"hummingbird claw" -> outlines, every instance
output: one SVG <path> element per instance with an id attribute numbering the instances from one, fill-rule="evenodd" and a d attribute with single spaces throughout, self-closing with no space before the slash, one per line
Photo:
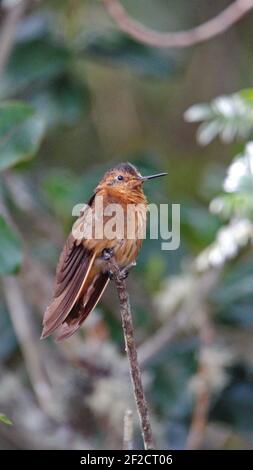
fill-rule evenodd
<path id="1" fill-rule="evenodd" d="M 120 278 L 123 280 L 127 278 L 129 274 L 130 269 L 135 266 L 136 266 L 136 262 L 135 261 L 131 263 L 127 266 L 121 269 L 120 274 Z"/>
<path id="2" fill-rule="evenodd" d="M 102 253 L 102 258 L 106 261 L 108 261 L 113 255 L 113 248 L 107 248 L 103 250 Z"/>
<path id="3" fill-rule="evenodd" d="M 124 280 L 128 277 L 129 273 L 129 270 L 126 268 L 122 268 L 124 269 L 121 269 L 119 277 L 120 277 L 120 280 Z"/>

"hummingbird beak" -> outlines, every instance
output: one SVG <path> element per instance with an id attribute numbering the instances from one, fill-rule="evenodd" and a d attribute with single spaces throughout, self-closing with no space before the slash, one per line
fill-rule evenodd
<path id="1" fill-rule="evenodd" d="M 148 176 L 143 176 L 142 175 L 141 180 L 144 181 L 155 178 L 165 176 L 169 173 L 159 173 L 157 174 L 156 174 Z"/>

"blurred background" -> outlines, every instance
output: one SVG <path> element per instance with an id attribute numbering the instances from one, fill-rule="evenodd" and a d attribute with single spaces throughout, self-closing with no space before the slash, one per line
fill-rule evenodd
<path id="1" fill-rule="evenodd" d="M 26 2 L 26 10 L 13 16 L 14 1 L 1 2 L 0 11 L 0 380 L 0 449 L 122 449 L 124 415 L 127 409 L 133 410 L 134 448 L 143 448 L 125 355 L 117 295 L 113 284 L 79 332 L 65 342 L 57 344 L 51 338 L 40 342 L 42 315 L 52 296 L 55 268 L 61 248 L 73 222 L 71 212 L 74 204 L 87 201 L 99 179 L 108 168 L 121 161 L 131 161 L 144 174 L 167 171 L 169 176 L 148 184 L 146 190 L 150 203 L 181 203 L 181 245 L 177 251 L 161 251 L 161 240 L 146 240 L 137 263 L 128 280 L 140 360 L 157 448 L 250 449 L 253 445 L 253 255 L 252 251 L 253 189 L 253 145 L 250 140 L 253 133 L 252 42 L 253 12 L 249 14 L 224 34 L 200 45 L 183 49 L 157 49 L 137 42 L 119 31 L 99 1 L 91 0 L 50 0 Z M 197 0 L 121 0 L 128 12 L 148 26 L 165 31 L 188 29 L 213 17 L 232 2 L 227 0 L 212 2 Z M 9 32 L 12 39 L 11 48 L 8 39 Z"/>

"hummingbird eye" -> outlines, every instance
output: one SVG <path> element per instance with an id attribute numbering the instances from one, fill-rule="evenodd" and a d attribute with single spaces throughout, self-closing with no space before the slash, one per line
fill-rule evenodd
<path id="1" fill-rule="evenodd" d="M 124 179 L 125 178 L 121 175 L 118 175 L 117 178 L 118 181 L 123 181 Z"/>

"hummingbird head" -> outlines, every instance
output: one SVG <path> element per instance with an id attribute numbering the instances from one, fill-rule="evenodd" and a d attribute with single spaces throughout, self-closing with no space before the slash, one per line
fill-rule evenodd
<path id="1" fill-rule="evenodd" d="M 158 177 L 166 175 L 168 173 L 161 173 L 148 176 L 142 176 L 139 172 L 135 166 L 128 162 L 126 163 L 122 163 L 107 172 L 106 172 L 104 176 L 99 184 L 98 188 L 104 188 L 108 187 L 113 189 L 113 191 L 121 193 L 136 190 L 142 191 L 142 186 L 145 181 Z"/>

